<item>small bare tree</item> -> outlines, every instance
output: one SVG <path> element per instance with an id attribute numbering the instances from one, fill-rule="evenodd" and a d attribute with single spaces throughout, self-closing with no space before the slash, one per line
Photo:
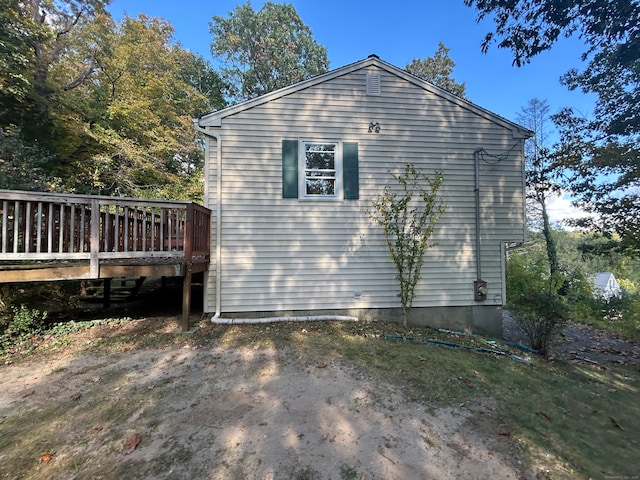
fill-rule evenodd
<path id="1" fill-rule="evenodd" d="M 403 325 L 407 326 L 407 316 L 412 307 L 416 284 L 420 280 L 425 251 L 436 244 L 428 243 L 437 222 L 445 211 L 444 203 L 437 195 L 443 180 L 443 174 L 437 170 L 433 178 L 416 169 L 412 164 L 407 164 L 401 174 L 390 174 L 398 184 L 393 187 L 388 184 L 377 198 L 371 202 L 367 212 L 371 220 L 383 228 L 386 244 L 397 271 L 396 278 L 401 286 L 399 294 L 403 317 Z"/>

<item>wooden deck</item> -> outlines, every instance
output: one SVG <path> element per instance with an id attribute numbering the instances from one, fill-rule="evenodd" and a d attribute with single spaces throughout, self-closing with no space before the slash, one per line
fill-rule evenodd
<path id="1" fill-rule="evenodd" d="M 208 270 L 210 255 L 210 210 L 193 203 L 172 201 L 0 190 L 0 283 L 8 283 L 81 279 L 109 279 L 119 277 L 159 277 L 168 276 L 183 277 L 182 327 L 187 330 L 190 306 L 191 274 Z"/>

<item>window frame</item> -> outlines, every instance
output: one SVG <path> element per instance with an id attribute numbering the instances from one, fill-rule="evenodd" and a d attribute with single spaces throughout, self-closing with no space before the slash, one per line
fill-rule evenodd
<path id="1" fill-rule="evenodd" d="M 302 139 L 299 141 L 298 170 L 298 188 L 300 193 L 298 198 L 302 200 L 310 200 L 331 201 L 342 200 L 344 196 L 343 179 L 343 154 L 342 141 L 338 140 L 332 140 Z M 307 169 L 306 161 L 307 145 L 327 145 L 329 144 L 335 145 L 334 161 L 335 181 L 333 195 L 323 194 L 311 194 L 307 193 Z"/>

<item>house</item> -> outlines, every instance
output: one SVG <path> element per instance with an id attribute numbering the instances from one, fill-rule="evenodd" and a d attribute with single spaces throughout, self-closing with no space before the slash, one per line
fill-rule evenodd
<path id="1" fill-rule="evenodd" d="M 598 272 L 593 276 L 594 290 L 594 296 L 601 298 L 607 301 L 614 297 L 619 297 L 621 294 L 621 289 L 613 273 L 609 272 Z"/>
<path id="2" fill-rule="evenodd" d="M 401 318 L 395 269 L 386 249 L 382 232 L 366 215 L 367 206 L 391 179 L 389 172 L 399 173 L 408 162 L 429 174 L 438 168 L 445 175 L 440 193 L 447 207 L 432 238 L 438 245 L 428 250 L 409 320 L 411 324 L 427 325 L 501 335 L 501 308 L 505 302 L 505 249 L 508 244 L 525 240 L 524 143 L 532 132 L 466 100 L 457 97 L 372 55 L 365 59 L 194 120 L 194 126 L 206 136 L 205 203 L 212 211 L 212 258 L 205 289 L 205 312 L 228 318 L 338 314 L 354 315 L 360 318 Z"/>

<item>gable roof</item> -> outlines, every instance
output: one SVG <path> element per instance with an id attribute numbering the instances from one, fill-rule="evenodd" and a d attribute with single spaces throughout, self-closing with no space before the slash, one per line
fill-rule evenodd
<path id="1" fill-rule="evenodd" d="M 325 73 L 232 106 L 202 116 L 193 120 L 198 127 L 219 127 L 224 118 L 311 87 L 371 66 L 374 66 L 423 89 L 428 92 L 446 99 L 461 107 L 471 111 L 512 131 L 514 136 L 520 138 L 527 138 L 533 135 L 533 132 L 522 126 L 508 120 L 465 99 L 459 97 L 425 80 L 382 60 L 377 55 L 371 55 L 366 58 Z"/>
<path id="2" fill-rule="evenodd" d="M 599 272 L 595 274 L 594 282 L 594 286 L 598 289 L 605 291 L 614 290 L 619 289 L 619 285 L 613 273 L 609 272 Z"/>

